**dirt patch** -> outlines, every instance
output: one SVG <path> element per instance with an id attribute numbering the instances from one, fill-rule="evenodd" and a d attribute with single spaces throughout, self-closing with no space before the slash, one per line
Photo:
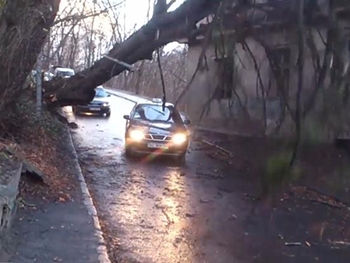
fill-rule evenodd
<path id="1" fill-rule="evenodd" d="M 46 200 L 66 201 L 71 199 L 71 191 L 74 187 L 75 182 L 73 176 L 70 171 L 70 160 L 72 157 L 72 153 L 66 149 L 66 145 L 68 138 L 66 126 L 55 118 L 47 111 L 43 111 L 42 115 L 39 119 L 36 115 L 35 101 L 29 90 L 19 101 L 7 119 L 3 120 L 1 137 L 2 135 L 1 143 L 4 147 L 8 147 L 14 150 L 19 155 L 38 169 L 43 173 L 44 184 L 39 184 L 31 179 L 34 179 L 23 175 L 20 187 L 20 196 L 25 199 L 28 196 L 39 196 Z"/>
<path id="2" fill-rule="evenodd" d="M 240 185 L 240 190 L 246 193 L 243 197 L 251 208 L 251 212 L 243 222 L 243 227 L 247 235 L 247 242 L 255 254 L 255 262 L 348 262 L 350 257 L 350 234 L 349 229 L 350 210 L 349 195 L 350 177 L 348 161 L 349 156 L 347 151 L 330 144 L 303 146 L 297 162 L 300 173 L 298 177 L 284 185 L 278 193 L 263 199 L 259 199 L 262 187 L 262 177 L 266 170 L 266 164 L 271 157 L 287 152 L 290 148 L 290 142 L 268 138 L 233 136 L 206 133 L 201 137 L 224 148 L 229 154 L 222 151 L 218 148 L 205 149 L 207 153 L 219 159 L 226 164 L 225 172 L 226 176 L 222 186 L 228 188 L 237 184 L 237 179 L 248 183 Z"/>
<path id="3" fill-rule="evenodd" d="M 338 148 L 332 144 L 320 144 L 318 145 L 306 145 L 302 146 L 297 162 L 297 166 L 300 173 L 293 183 L 309 187 L 328 195 L 344 200 L 344 202 L 350 203 L 350 178 L 349 151 Z M 266 170 L 266 165 L 271 158 L 290 152 L 291 146 L 291 142 L 277 139 L 262 137 L 253 137 L 233 136 L 209 133 L 200 133 L 201 138 L 206 138 L 211 142 L 227 150 L 230 154 L 225 153 L 219 149 L 209 154 L 227 163 L 230 170 L 235 171 L 235 176 L 248 180 L 258 186 L 261 184 L 261 178 Z"/>

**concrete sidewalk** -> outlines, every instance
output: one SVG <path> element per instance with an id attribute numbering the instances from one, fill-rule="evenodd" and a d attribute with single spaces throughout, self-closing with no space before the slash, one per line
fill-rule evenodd
<path id="1" fill-rule="evenodd" d="M 57 202 L 46 201 L 37 196 L 32 198 L 26 198 L 25 202 L 31 205 L 20 208 L 13 226 L 13 236 L 12 241 L 9 245 L 11 251 L 14 255 L 9 262 L 19 263 L 36 262 L 42 263 L 55 262 L 96 263 L 110 263 L 101 233 L 96 222 L 97 216 L 89 196 L 88 190 L 83 187 L 84 183 L 81 178 L 82 176 L 74 147 L 67 129 L 62 139 L 62 144 L 65 148 L 64 151 L 67 155 L 66 167 L 75 178 L 75 183 L 71 187 L 71 201 L 66 201 L 62 200 Z"/>

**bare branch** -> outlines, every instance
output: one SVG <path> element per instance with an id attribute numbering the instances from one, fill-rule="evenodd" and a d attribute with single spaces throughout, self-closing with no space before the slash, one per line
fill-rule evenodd
<path id="1" fill-rule="evenodd" d="M 70 15 L 66 17 L 59 19 L 55 20 L 54 24 L 52 25 L 54 26 L 61 23 L 87 19 L 87 18 L 99 16 L 106 13 L 111 9 L 120 5 L 122 3 L 118 3 L 114 5 L 113 5 L 98 12 L 92 12 L 85 14 L 76 14 Z"/>
<path id="2" fill-rule="evenodd" d="M 115 62 L 116 63 L 117 63 L 124 67 L 130 71 L 135 72 L 137 72 L 137 69 L 136 69 L 131 65 L 127 63 L 121 61 L 117 59 L 111 57 L 105 54 L 103 56 Z"/>

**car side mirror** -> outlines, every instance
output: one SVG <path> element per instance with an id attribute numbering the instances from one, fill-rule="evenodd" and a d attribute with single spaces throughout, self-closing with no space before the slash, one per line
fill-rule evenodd
<path id="1" fill-rule="evenodd" d="M 107 97 L 111 97 L 110 93 L 109 95 L 108 93 Z"/>
<path id="2" fill-rule="evenodd" d="M 126 120 L 130 120 L 130 116 L 129 115 L 125 115 L 122 117 Z"/>
<path id="3" fill-rule="evenodd" d="M 191 121 L 187 119 L 185 121 L 184 119 L 184 124 L 187 125 L 191 124 Z"/>

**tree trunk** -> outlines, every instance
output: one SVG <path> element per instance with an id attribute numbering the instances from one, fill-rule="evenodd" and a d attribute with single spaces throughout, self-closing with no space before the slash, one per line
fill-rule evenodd
<path id="1" fill-rule="evenodd" d="M 135 92 L 136 94 L 140 94 L 140 88 L 141 88 L 140 84 L 142 81 L 144 66 L 145 61 L 142 61 L 138 70 L 138 73 L 135 86 Z"/>
<path id="2" fill-rule="evenodd" d="M 60 0 L 8 0 L 1 14 L 0 21 L 0 112 L 0 117 L 4 117 L 4 109 L 13 102 L 15 98 L 21 91 L 27 77 L 35 65 L 37 58 L 48 34 L 50 28 L 56 16 L 59 6 Z"/>
<path id="3" fill-rule="evenodd" d="M 133 64 L 139 60 L 152 59 L 152 54 L 155 49 L 189 34 L 189 29 L 192 29 L 194 24 L 208 15 L 213 12 L 215 7 L 219 1 L 209 0 L 192 0 L 186 2 L 176 10 L 172 12 L 154 15 L 152 19 L 147 24 L 130 36 L 127 40 L 120 44 L 117 44 L 109 51 L 108 56 L 130 64 Z M 104 57 L 89 68 L 82 71 L 69 79 L 58 79 L 51 82 L 44 83 L 45 97 L 46 102 L 52 106 L 62 106 L 80 104 L 85 104 L 91 101 L 95 94 L 94 89 L 125 70 L 125 67 L 109 59 Z M 157 35 L 159 29 L 159 38 Z"/>

